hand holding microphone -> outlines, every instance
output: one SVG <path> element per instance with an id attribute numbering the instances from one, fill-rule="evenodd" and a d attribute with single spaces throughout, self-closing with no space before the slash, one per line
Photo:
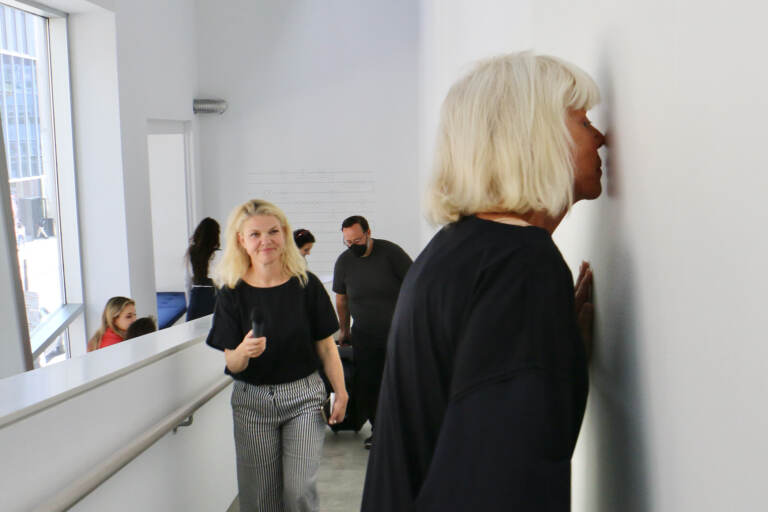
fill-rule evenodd
<path id="1" fill-rule="evenodd" d="M 248 358 L 255 358 L 261 356 L 266 349 L 266 337 L 264 337 L 264 321 L 263 316 L 259 310 L 253 309 L 251 316 L 251 324 L 252 328 L 245 336 L 238 348 L 242 355 Z"/>

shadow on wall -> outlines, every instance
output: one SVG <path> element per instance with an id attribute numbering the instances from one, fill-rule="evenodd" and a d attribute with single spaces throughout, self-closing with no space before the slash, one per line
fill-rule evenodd
<path id="1" fill-rule="evenodd" d="M 596 337 L 591 370 L 591 386 L 587 415 L 592 439 L 586 454 L 589 465 L 587 497 L 590 511 L 603 512 L 649 512 L 652 504 L 647 455 L 647 434 L 644 430 L 645 409 L 638 345 L 642 342 L 638 319 L 641 314 L 635 299 L 635 292 L 639 288 L 637 267 L 623 235 L 623 210 L 627 203 L 621 197 L 626 191 L 622 190 L 621 162 L 615 146 L 606 150 L 606 191 L 598 206 L 597 224 L 592 231 L 597 264 L 595 279 Z M 596 76 L 601 86 L 606 133 L 609 144 L 616 141 L 613 116 L 615 101 L 609 58 Z"/>

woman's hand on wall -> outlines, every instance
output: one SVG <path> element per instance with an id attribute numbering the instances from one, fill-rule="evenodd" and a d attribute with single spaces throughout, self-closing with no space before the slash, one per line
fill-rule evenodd
<path id="1" fill-rule="evenodd" d="M 592 301 L 593 281 L 593 277 L 592 270 L 589 263 L 583 261 L 580 267 L 578 276 L 575 287 L 575 295 L 574 300 L 576 317 L 581 336 L 584 343 L 588 361 L 591 356 L 593 337 L 594 311 L 594 306 Z"/>

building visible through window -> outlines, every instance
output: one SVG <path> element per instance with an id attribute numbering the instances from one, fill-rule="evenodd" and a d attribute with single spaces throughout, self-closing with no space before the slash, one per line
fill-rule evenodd
<path id="1" fill-rule="evenodd" d="M 48 45 L 48 22 L 46 18 L 0 4 L 0 115 L 7 162 L 20 273 L 25 300 L 30 338 L 46 318 L 60 308 L 66 301 L 63 284 L 63 275 L 58 214 L 58 201 Z M 68 343 L 65 330 L 44 352 L 36 354 L 35 367 L 66 357 Z M 39 347 L 32 346 L 33 353 Z"/>

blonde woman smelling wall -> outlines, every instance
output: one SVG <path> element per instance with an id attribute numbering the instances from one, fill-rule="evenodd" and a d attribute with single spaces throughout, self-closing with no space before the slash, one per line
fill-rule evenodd
<path id="1" fill-rule="evenodd" d="M 585 112 L 600 99 L 596 84 L 583 71 L 559 59 L 527 53 L 506 55 L 478 63 L 472 71 L 453 86 L 443 104 L 432 183 L 429 190 L 431 220 L 444 226 L 417 258 L 403 282 L 390 333 L 386 368 L 379 401 L 376 440 L 369 461 L 362 507 L 363 512 L 514 510 L 520 512 L 564 512 L 570 510 L 570 461 L 582 421 L 587 395 L 587 356 L 583 333 L 590 333 L 592 305 L 588 303 L 592 272 L 584 265 L 575 292 L 572 277 L 550 235 L 574 201 L 597 198 L 601 193 L 599 148 L 604 136 L 592 126 Z"/>

